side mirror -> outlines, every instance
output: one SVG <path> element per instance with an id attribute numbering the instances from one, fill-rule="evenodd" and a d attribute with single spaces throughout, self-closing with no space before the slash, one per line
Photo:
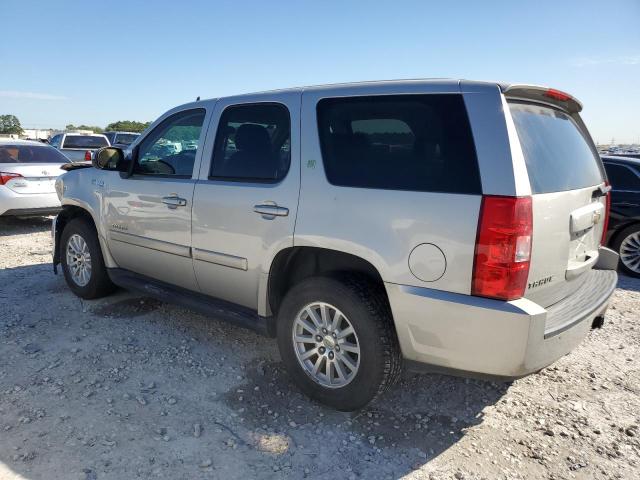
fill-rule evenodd
<path id="1" fill-rule="evenodd" d="M 127 163 L 124 152 L 122 149 L 115 147 L 105 147 L 96 151 L 92 160 L 93 167 L 103 170 L 118 171 L 126 171 L 127 169 L 126 165 Z"/>

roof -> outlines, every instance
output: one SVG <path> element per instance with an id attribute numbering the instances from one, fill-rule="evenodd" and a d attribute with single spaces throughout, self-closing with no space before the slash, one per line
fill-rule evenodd
<path id="1" fill-rule="evenodd" d="M 90 133 L 79 131 L 68 131 L 70 132 L 65 132 L 62 134 L 69 135 L 89 136 L 104 136 L 104 134 L 102 133 Z"/>
<path id="2" fill-rule="evenodd" d="M 371 94 L 373 89 L 392 94 L 406 87 L 407 93 L 419 93 L 422 87 L 428 87 L 430 92 L 452 93 L 477 92 L 485 90 L 498 89 L 503 93 L 511 97 L 535 100 L 553 104 L 570 112 L 579 112 L 582 108 L 581 103 L 570 94 L 568 99 L 561 99 L 565 93 L 545 86 L 522 84 L 512 84 L 494 81 L 474 81 L 462 79 L 442 78 L 434 78 L 432 79 L 410 79 L 369 81 L 329 84 L 280 89 L 220 97 L 238 99 L 255 96 L 304 92 L 345 94 L 346 95 Z M 180 106 L 180 108 L 189 107 L 196 107 L 200 101 L 196 101 Z M 201 101 L 203 102 L 217 100 L 215 97 Z M 552 92 L 560 97 L 555 98 L 547 93 Z"/>
<path id="3" fill-rule="evenodd" d="M 440 86 L 458 89 L 460 88 L 461 79 L 440 78 L 433 78 L 431 79 L 409 79 L 364 81 L 313 85 L 261 91 L 255 92 L 248 92 L 244 94 L 232 95 L 227 97 L 238 97 L 262 94 L 267 94 L 308 91 L 328 91 L 347 88 L 352 90 L 367 89 L 374 87 L 394 87 L 405 85 L 419 85 L 421 84 L 433 86 Z M 472 82 L 496 86 L 497 82 Z"/>

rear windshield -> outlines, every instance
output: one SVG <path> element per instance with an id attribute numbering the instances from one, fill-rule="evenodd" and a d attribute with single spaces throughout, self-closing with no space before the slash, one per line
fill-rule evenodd
<path id="1" fill-rule="evenodd" d="M 68 159 L 64 155 L 54 148 L 46 145 L 0 145 L 0 164 L 5 163 L 67 163 Z"/>
<path id="2" fill-rule="evenodd" d="M 511 112 L 523 151 L 533 194 L 556 192 L 578 189 L 598 185 L 604 181 L 600 159 L 591 147 L 589 141 L 568 114 L 549 107 L 520 103 L 510 103 Z"/>
<path id="3" fill-rule="evenodd" d="M 115 144 L 118 144 L 129 145 L 135 141 L 138 137 L 140 135 L 136 134 L 117 134 L 115 138 Z"/>
<path id="4" fill-rule="evenodd" d="M 65 139 L 62 148 L 76 148 L 80 149 L 89 148 L 99 148 L 104 147 L 109 145 L 107 139 L 102 136 L 97 136 L 69 135 L 65 137 Z"/>
<path id="5" fill-rule="evenodd" d="M 328 180 L 335 185 L 366 188 L 473 194 L 481 194 L 481 187 L 474 144 L 462 96 L 457 94 L 426 94 L 422 95 L 401 95 L 322 99 L 317 106 L 319 131 L 323 162 Z"/>

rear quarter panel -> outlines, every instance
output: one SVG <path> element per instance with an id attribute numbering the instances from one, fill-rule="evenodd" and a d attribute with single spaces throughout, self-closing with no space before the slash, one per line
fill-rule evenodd
<path id="1" fill-rule="evenodd" d="M 360 89 L 355 93 L 348 87 L 335 89 L 329 93 L 325 91 L 305 90 L 302 99 L 302 111 L 301 192 L 294 241 L 295 246 L 308 246 L 332 249 L 352 254 L 369 261 L 379 272 L 385 282 L 424 287 L 468 294 L 470 290 L 478 215 L 481 199 L 480 195 L 466 195 L 344 187 L 329 184 L 324 170 L 317 128 L 316 104 L 322 98 L 352 95 L 365 95 L 405 93 L 459 93 L 458 88 L 442 92 L 443 86 L 418 85 L 409 87 L 405 85 L 369 91 Z M 444 274 L 436 280 L 427 282 L 419 279 L 412 274 L 408 266 L 410 252 L 417 246 L 424 243 L 433 243 L 444 253 L 447 262 Z"/>

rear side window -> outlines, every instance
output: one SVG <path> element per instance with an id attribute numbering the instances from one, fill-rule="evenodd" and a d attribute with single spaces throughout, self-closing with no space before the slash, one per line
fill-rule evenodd
<path id="1" fill-rule="evenodd" d="M 57 135 L 53 137 L 52 138 L 50 141 L 50 145 L 51 145 L 56 148 L 59 148 L 62 135 Z"/>
<path id="2" fill-rule="evenodd" d="M 54 148 L 49 146 L 32 145 L 2 145 L 0 148 L 0 164 L 5 163 L 68 163 L 68 159 L 64 155 Z"/>
<path id="3" fill-rule="evenodd" d="M 481 194 L 481 186 L 474 144 L 467 115 L 462 96 L 455 94 L 429 94 L 425 95 L 401 95 L 323 99 L 317 105 L 319 134 L 325 172 L 330 183 L 341 186 L 385 189 L 472 194 Z"/>
<path id="4" fill-rule="evenodd" d="M 64 140 L 63 148 L 72 148 L 83 149 L 88 148 L 88 149 L 105 147 L 110 145 L 105 137 L 101 136 L 67 135 Z"/>
<path id="5" fill-rule="evenodd" d="M 127 146 L 131 144 L 137 139 L 139 135 L 137 134 L 118 134 L 115 136 L 115 143 L 118 144 L 127 145 Z M 113 143 L 114 140 L 109 140 Z"/>
<path id="6" fill-rule="evenodd" d="M 573 190 L 597 185 L 603 182 L 603 176 L 600 159 L 590 146 L 590 142 L 569 115 L 561 111 L 544 106 L 520 103 L 510 103 L 510 109 L 522 148 L 533 194 L 537 194 Z"/>
<path id="7" fill-rule="evenodd" d="M 613 189 L 614 190 L 625 190 L 640 191 L 640 178 L 635 172 L 626 166 L 606 163 L 604 163 L 607 175 Z"/>
<path id="8" fill-rule="evenodd" d="M 223 180 L 274 183 L 284 178 L 289 170 L 290 160 L 290 118 L 288 109 L 283 104 L 266 103 L 231 106 L 225 109 L 221 117 L 216 138 L 210 177 Z"/>

